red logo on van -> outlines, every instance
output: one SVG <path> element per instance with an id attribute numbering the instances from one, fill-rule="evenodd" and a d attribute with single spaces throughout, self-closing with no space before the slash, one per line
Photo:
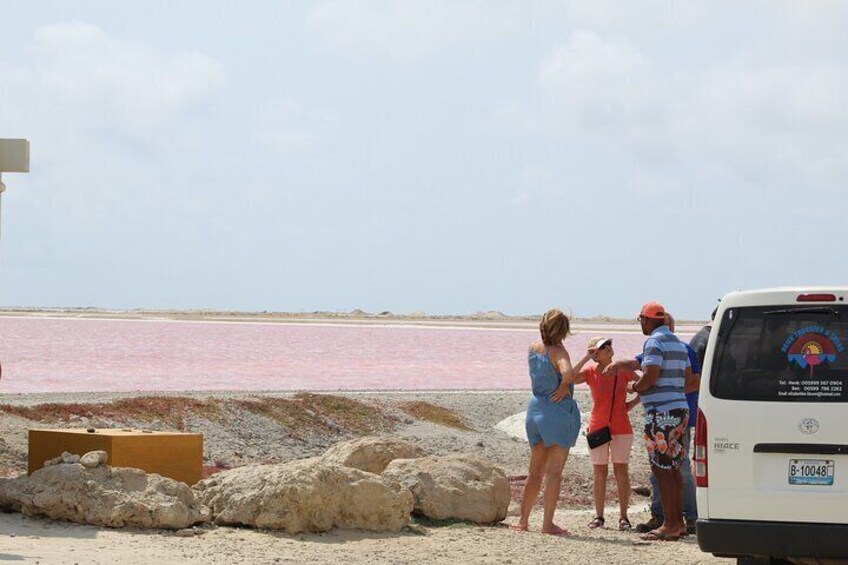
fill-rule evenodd
<path id="1" fill-rule="evenodd" d="M 803 369 L 810 368 L 810 376 L 813 376 L 814 367 L 826 363 L 831 363 L 835 361 L 837 354 L 842 352 L 844 348 L 836 333 L 819 326 L 807 326 L 794 332 L 786 339 L 781 349 L 787 356 L 790 364 L 794 364 Z"/>

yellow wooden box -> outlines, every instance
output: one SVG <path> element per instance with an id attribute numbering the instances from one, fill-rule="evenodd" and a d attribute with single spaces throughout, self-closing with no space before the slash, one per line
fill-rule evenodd
<path id="1" fill-rule="evenodd" d="M 109 466 L 138 468 L 150 473 L 156 473 L 192 485 L 202 479 L 203 434 L 113 429 L 97 429 L 92 432 L 82 429 L 29 429 L 28 473 L 43 468 L 45 461 L 59 456 L 64 452 L 82 455 L 90 451 L 102 450 L 107 452 Z"/>

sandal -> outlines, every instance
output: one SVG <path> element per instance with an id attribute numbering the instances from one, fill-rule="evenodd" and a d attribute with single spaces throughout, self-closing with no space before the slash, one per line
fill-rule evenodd
<path id="1" fill-rule="evenodd" d="M 603 516 L 596 516 L 588 525 L 589 528 L 594 529 L 601 527 L 603 527 L 605 523 L 605 520 Z"/>
<path id="2" fill-rule="evenodd" d="M 509 529 L 514 531 L 523 532 L 527 532 L 528 530 L 528 526 L 516 523 L 517 524 L 513 524 L 509 525 Z"/>
<path id="3" fill-rule="evenodd" d="M 620 518 L 618 523 L 619 531 L 629 531 L 633 528 L 628 518 L 624 517 L 623 517 L 621 518 Z"/>
<path id="4" fill-rule="evenodd" d="M 662 533 L 656 530 L 653 530 L 640 537 L 643 541 L 678 541 L 680 538 L 680 536 L 676 534 L 668 534 Z"/>

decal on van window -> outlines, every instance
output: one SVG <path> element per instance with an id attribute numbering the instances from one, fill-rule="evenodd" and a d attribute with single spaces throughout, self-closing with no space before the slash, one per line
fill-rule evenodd
<path id="1" fill-rule="evenodd" d="M 832 363 L 836 360 L 837 354 L 844 351 L 844 346 L 835 332 L 828 330 L 821 326 L 814 325 L 801 328 L 791 334 L 783 343 L 781 351 L 786 354 L 790 364 L 804 369 L 809 368 L 811 378 L 814 374 L 814 368 L 825 363 Z"/>

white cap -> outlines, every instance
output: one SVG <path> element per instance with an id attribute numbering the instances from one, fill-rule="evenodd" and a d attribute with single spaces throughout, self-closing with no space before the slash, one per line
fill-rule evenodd
<path id="1" fill-rule="evenodd" d="M 603 337 L 594 337 L 588 340 L 587 349 L 600 349 L 609 343 L 610 344 L 612 343 L 612 339 Z"/>

